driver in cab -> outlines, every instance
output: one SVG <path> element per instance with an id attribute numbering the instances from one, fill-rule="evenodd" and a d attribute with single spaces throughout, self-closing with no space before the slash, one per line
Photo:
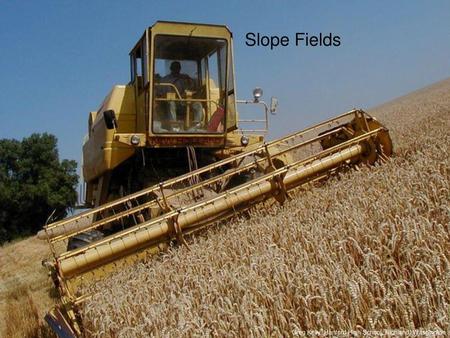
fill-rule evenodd
<path id="1" fill-rule="evenodd" d="M 194 81 L 189 75 L 181 73 L 181 64 L 177 61 L 173 61 L 170 66 L 170 74 L 163 77 L 160 80 L 161 83 L 169 83 L 175 86 L 179 94 L 183 97 L 187 92 L 191 91 L 194 87 Z M 177 121 L 177 112 L 181 114 L 185 113 L 186 106 L 184 102 L 180 101 L 168 101 L 168 119 L 172 121 Z M 192 102 L 191 106 L 194 121 L 193 122 L 194 126 L 200 124 L 202 119 L 203 111 L 202 106 L 200 102 Z M 161 94 L 165 95 L 167 93 L 175 92 L 174 89 L 169 86 L 165 86 Z"/>

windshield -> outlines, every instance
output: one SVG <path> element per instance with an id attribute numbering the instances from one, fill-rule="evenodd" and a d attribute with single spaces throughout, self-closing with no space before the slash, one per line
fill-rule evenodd
<path id="1" fill-rule="evenodd" d="M 223 133 L 225 121 L 227 45 L 225 40 L 209 38 L 185 37 L 157 35 L 155 39 L 155 46 L 153 102 L 153 119 L 152 124 L 154 133 Z"/>

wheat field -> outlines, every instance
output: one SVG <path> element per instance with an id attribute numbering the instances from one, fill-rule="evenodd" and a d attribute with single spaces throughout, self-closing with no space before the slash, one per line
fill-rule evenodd
<path id="1" fill-rule="evenodd" d="M 399 330 L 396 335 L 414 333 L 444 335 L 450 331 L 450 244 L 449 235 L 450 213 L 450 167 L 449 163 L 450 135 L 450 78 L 434 85 L 370 110 L 391 130 L 396 155 L 386 163 L 369 168 L 365 167 L 341 175 L 318 187 L 312 187 L 291 192 L 291 199 L 282 206 L 270 201 L 251 210 L 249 214 L 221 224 L 189 239 L 189 247 L 181 246 L 122 271 L 91 288 L 97 294 L 83 307 L 84 325 L 89 336 L 107 337 L 184 336 L 269 336 L 336 335 L 342 332 L 345 336 Z"/>
<path id="2" fill-rule="evenodd" d="M 347 172 L 321 186 L 292 192 L 292 199 L 281 206 L 270 201 L 252 210 L 250 214 L 211 228 L 189 240 L 189 248 L 182 246 L 121 272 L 93 287 L 97 294 L 83 309 L 84 321 L 88 336 L 106 337 L 189 336 L 349 336 L 376 336 L 379 330 L 394 330 L 390 336 L 398 336 L 402 333 L 427 333 L 445 336 L 449 331 L 450 294 L 449 238 L 450 202 L 449 174 L 450 124 L 450 79 L 441 82 L 382 105 L 370 111 L 390 128 L 395 147 L 395 155 L 389 162 L 379 166 Z M 46 337 L 51 335 L 43 320 L 44 311 L 51 307 L 55 300 L 47 273 L 40 263 L 49 254 L 47 244 L 33 237 L 0 247 L 0 337 Z"/>
<path id="3" fill-rule="evenodd" d="M 38 240 L 35 236 L 27 239 L 3 245 L 0 249 L 0 337 L 10 338 L 37 337 L 53 337 L 49 328 L 44 321 L 45 312 L 54 305 L 56 294 L 48 277 L 46 269 L 41 265 L 41 261 L 49 256 L 48 244 L 44 241 Z"/>

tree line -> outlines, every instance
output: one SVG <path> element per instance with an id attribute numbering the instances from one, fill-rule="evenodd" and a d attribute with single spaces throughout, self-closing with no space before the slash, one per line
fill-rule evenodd
<path id="1" fill-rule="evenodd" d="M 76 173 L 77 162 L 72 160 L 64 160 L 60 161 L 57 148 L 57 140 L 55 136 L 47 133 L 34 134 L 19 141 L 12 139 L 0 139 L 0 244 L 21 237 L 32 235 L 39 231 L 53 211 L 56 219 L 60 219 L 66 216 L 69 209 L 75 206 L 77 198 L 76 187 L 79 179 Z"/>

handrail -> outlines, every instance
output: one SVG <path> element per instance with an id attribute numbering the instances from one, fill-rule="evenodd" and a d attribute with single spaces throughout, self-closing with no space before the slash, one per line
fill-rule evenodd
<path id="1" fill-rule="evenodd" d="M 239 123 L 264 123 L 265 127 L 264 129 L 241 129 L 243 133 L 262 132 L 265 136 L 268 132 L 269 126 L 268 116 L 269 108 L 265 102 L 261 100 L 256 101 L 246 100 L 236 100 L 236 103 L 245 104 L 259 104 L 263 106 L 264 108 L 264 119 L 256 120 L 258 119 L 252 119 L 238 120 Z"/>

